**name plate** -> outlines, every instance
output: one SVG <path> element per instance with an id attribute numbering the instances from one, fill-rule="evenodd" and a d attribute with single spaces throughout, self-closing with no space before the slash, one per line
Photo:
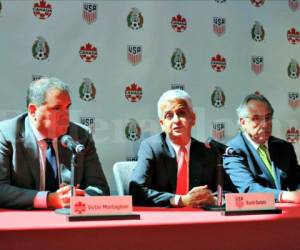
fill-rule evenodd
<path id="1" fill-rule="evenodd" d="M 227 193 L 229 194 L 225 194 L 226 207 L 225 208 L 226 211 L 246 211 L 265 210 L 271 210 L 275 209 L 275 203 L 274 194 L 272 193 Z"/>
<path id="2" fill-rule="evenodd" d="M 70 215 L 82 216 L 103 215 L 114 215 L 131 214 L 133 209 L 132 208 L 132 196 L 77 196 L 71 197 L 70 204 Z"/>

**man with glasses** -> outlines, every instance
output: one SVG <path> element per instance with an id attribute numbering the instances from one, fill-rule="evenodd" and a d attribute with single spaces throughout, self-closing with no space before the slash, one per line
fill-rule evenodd
<path id="1" fill-rule="evenodd" d="M 272 120 L 274 111 L 268 100 L 262 95 L 251 94 L 246 96 L 242 103 L 237 110 L 241 132 L 227 144 L 232 147 L 241 151 L 241 155 L 228 156 L 224 156 L 224 167 L 239 192 L 273 192 L 277 202 L 289 202 L 300 203 L 300 168 L 298 164 L 296 155 L 292 144 L 271 135 L 272 131 Z"/>

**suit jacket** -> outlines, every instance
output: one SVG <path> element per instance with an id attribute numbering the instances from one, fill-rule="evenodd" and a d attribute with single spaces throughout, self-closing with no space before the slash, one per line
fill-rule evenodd
<path id="1" fill-rule="evenodd" d="M 133 197 L 133 201 L 135 205 L 150 206 L 170 206 L 170 198 L 175 196 L 177 177 L 177 166 L 176 153 L 168 139 L 167 141 L 165 132 L 148 138 L 141 143 L 138 155 L 138 161 L 131 178 L 129 190 Z M 204 144 L 192 138 L 191 141 L 189 167 L 189 181 L 190 189 L 197 186 L 203 185 L 207 185 L 211 190 L 215 191 L 217 186 L 217 154 L 215 150 L 206 148 Z"/>
<path id="2" fill-rule="evenodd" d="M 37 143 L 34 135 L 29 123 L 26 112 L 12 119 L 0 122 L 0 207 L 21 208 L 32 208 L 34 198 L 39 190 L 40 184 L 40 173 L 39 152 Z M 85 153 L 78 156 L 78 164 L 75 171 L 75 184 L 80 184 L 80 188 L 84 189 L 90 195 L 109 195 L 109 188 L 100 163 L 92 137 L 87 127 L 77 124 L 71 122 L 69 127 L 68 134 L 72 136 L 74 140 L 78 141 L 86 147 Z M 70 169 L 72 152 L 58 144 L 58 151 L 60 164 L 63 168 L 62 178 L 66 181 L 70 180 Z"/>
<path id="3" fill-rule="evenodd" d="M 270 155 L 270 157 L 274 167 L 276 178 L 275 182 L 259 156 L 259 155 L 251 143 L 244 137 L 243 133 L 240 133 L 228 143 L 229 146 L 241 151 L 241 156 L 224 156 L 224 167 L 239 192 L 270 192 L 274 193 L 275 199 L 278 200 L 279 194 L 282 190 L 294 190 L 300 188 L 300 168 L 298 164 L 295 152 L 292 144 L 280 139 L 271 136 L 268 141 L 268 148 Z"/>

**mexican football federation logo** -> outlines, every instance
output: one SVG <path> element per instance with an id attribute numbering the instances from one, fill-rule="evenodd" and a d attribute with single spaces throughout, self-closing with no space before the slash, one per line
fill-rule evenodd
<path id="1" fill-rule="evenodd" d="M 85 101 L 90 101 L 94 99 L 96 95 L 96 89 L 93 82 L 88 78 L 84 78 L 84 80 L 81 85 L 79 89 L 79 94 L 81 99 Z"/>
<path id="2" fill-rule="evenodd" d="M 35 42 L 34 43 L 32 47 L 32 53 L 34 58 L 38 60 L 43 60 L 47 59 L 49 55 L 50 49 L 47 42 L 46 41 L 43 37 L 39 36 Z"/>
<path id="3" fill-rule="evenodd" d="M 126 86 L 125 91 L 125 96 L 127 100 L 134 103 L 135 102 L 139 102 L 142 97 L 142 88 L 135 83 L 130 84 L 132 85 Z"/>
<path id="4" fill-rule="evenodd" d="M 227 63 L 226 64 L 226 59 L 219 54 L 217 54 L 217 55 L 211 58 L 211 66 L 213 69 L 213 70 L 217 72 L 221 72 L 225 70 Z"/>
<path id="5" fill-rule="evenodd" d="M 83 9 L 82 16 L 85 21 L 89 24 L 90 24 L 96 21 L 97 17 L 97 4 L 91 3 L 83 3 Z"/>
<path id="6" fill-rule="evenodd" d="M 211 97 L 211 102 L 214 107 L 219 108 L 223 107 L 225 103 L 225 95 L 223 91 L 220 87 L 215 87 L 215 89 L 212 94 Z"/>
<path id="7" fill-rule="evenodd" d="M 80 47 L 79 54 L 81 59 L 85 62 L 89 63 L 94 61 L 95 60 L 96 60 L 98 54 L 97 50 L 98 49 L 91 44 L 89 43 L 86 44 Z"/>
<path id="8" fill-rule="evenodd" d="M 266 0 L 250 0 L 253 6 L 254 4 L 255 7 L 259 7 L 263 5 L 265 1 Z"/>
<path id="9" fill-rule="evenodd" d="M 212 127 L 212 135 L 214 139 L 219 140 L 223 140 L 225 135 L 225 123 L 223 122 L 213 122 Z"/>
<path id="10" fill-rule="evenodd" d="M 127 48 L 127 58 L 130 63 L 134 66 L 141 62 L 142 56 L 142 46 L 140 45 L 128 45 Z"/>
<path id="11" fill-rule="evenodd" d="M 264 59 L 262 56 L 252 56 L 251 59 L 251 70 L 257 75 L 261 73 L 263 71 Z"/>
<path id="12" fill-rule="evenodd" d="M 182 17 L 179 13 L 177 16 L 173 16 L 171 21 L 171 25 L 174 31 L 178 32 L 182 32 L 186 30 L 187 26 L 187 23 L 186 18 Z"/>
<path id="13" fill-rule="evenodd" d="M 289 6 L 291 10 L 295 11 L 298 10 L 299 6 L 299 0 L 289 0 L 288 3 L 289 1 Z"/>
<path id="14" fill-rule="evenodd" d="M 127 139 L 131 141 L 138 141 L 136 140 L 140 139 L 141 133 L 141 128 L 140 128 L 138 123 L 134 119 L 130 119 L 128 124 L 127 125 L 125 129 L 125 134 Z"/>
<path id="15" fill-rule="evenodd" d="M 299 92 L 288 92 L 288 102 L 289 106 L 293 109 L 295 109 L 299 107 Z"/>
<path id="16" fill-rule="evenodd" d="M 80 123 L 90 128 L 91 131 L 94 135 L 95 131 L 95 117 L 80 117 Z"/>
<path id="17" fill-rule="evenodd" d="M 127 17 L 127 23 L 128 27 L 134 30 L 137 30 L 142 28 L 143 26 L 144 20 L 142 15 L 140 11 L 136 8 L 132 8 Z"/>
<path id="18" fill-rule="evenodd" d="M 177 70 L 181 70 L 185 68 L 186 64 L 186 58 L 184 54 L 181 49 L 178 48 L 177 47 L 171 57 L 171 65 L 173 68 Z"/>
<path id="19" fill-rule="evenodd" d="M 42 20 L 44 20 L 50 17 L 52 13 L 52 7 L 50 3 L 48 3 L 44 0 L 40 0 L 38 3 L 34 3 L 33 8 L 33 12 L 36 17 Z"/>
<path id="20" fill-rule="evenodd" d="M 225 25 L 226 19 L 222 17 L 213 17 L 213 29 L 214 33 L 218 36 L 222 36 L 225 32 Z"/>
<path id="21" fill-rule="evenodd" d="M 290 44 L 298 44 L 300 41 L 300 32 L 298 31 L 293 27 L 293 29 L 292 27 L 289 31 L 288 29 L 287 35 L 287 39 Z"/>
<path id="22" fill-rule="evenodd" d="M 295 59 L 291 59 L 291 61 L 288 66 L 287 73 L 288 71 L 288 76 L 292 79 L 297 79 L 299 77 L 300 73 L 300 68 L 298 63 Z"/>
<path id="23" fill-rule="evenodd" d="M 294 127 L 290 127 L 292 128 L 288 128 L 286 132 L 286 140 L 291 143 L 294 143 L 298 142 L 299 138 L 299 130 Z"/>
<path id="24" fill-rule="evenodd" d="M 261 22 L 255 21 L 255 23 L 252 28 L 251 31 L 251 35 L 253 40 L 257 42 L 260 42 L 264 40 L 265 36 L 265 31 L 263 27 L 260 23 Z"/>

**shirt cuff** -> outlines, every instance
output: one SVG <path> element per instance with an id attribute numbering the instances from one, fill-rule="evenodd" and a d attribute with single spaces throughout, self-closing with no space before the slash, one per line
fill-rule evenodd
<path id="1" fill-rule="evenodd" d="M 33 203 L 33 207 L 37 209 L 43 209 L 47 208 L 47 199 L 48 191 L 39 191 L 35 197 Z"/>
<path id="2" fill-rule="evenodd" d="M 179 206 L 179 202 L 181 197 L 180 195 L 176 195 L 170 198 L 170 202 L 171 206 L 178 207 Z"/>

